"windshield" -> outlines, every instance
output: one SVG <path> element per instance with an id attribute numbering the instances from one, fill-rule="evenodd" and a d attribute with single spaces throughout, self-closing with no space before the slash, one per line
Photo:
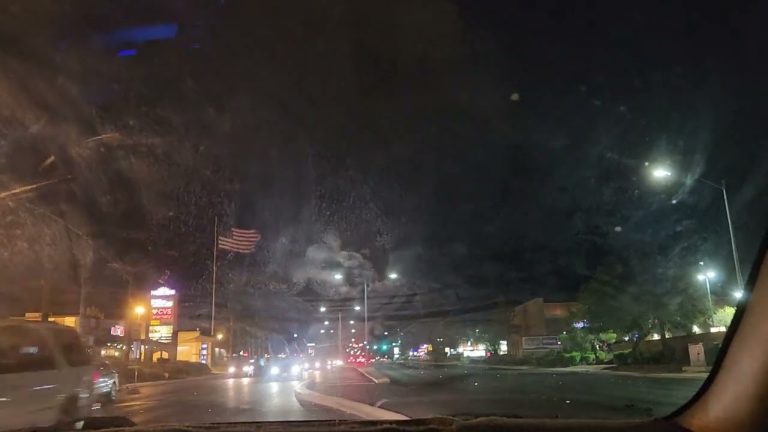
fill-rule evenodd
<path id="1" fill-rule="evenodd" d="M 758 44 L 766 38 L 757 11 L 671 4 L 589 5 L 428 0 L 419 2 L 143 1 L 124 2 L 2 1 L 0 16 L 0 335 L 0 420 L 6 428 L 70 421 L 86 415 L 124 416 L 140 424 L 364 418 L 372 410 L 387 418 L 490 415 L 543 418 L 637 419 L 665 416 L 689 400 L 708 376 L 738 305 L 749 301 L 747 279 L 768 215 L 768 162 L 760 134 L 764 115 L 756 88 L 764 81 Z M 367 410 L 341 409 L 338 400 L 352 401 Z"/>

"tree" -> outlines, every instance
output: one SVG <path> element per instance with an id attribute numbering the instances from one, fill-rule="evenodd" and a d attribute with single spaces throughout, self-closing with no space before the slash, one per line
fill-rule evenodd
<path id="1" fill-rule="evenodd" d="M 714 311 L 714 326 L 719 327 L 727 327 L 731 324 L 733 317 L 735 313 L 735 308 L 731 306 L 724 306 Z"/>
<path id="2" fill-rule="evenodd" d="M 636 345 L 651 333 L 658 333 L 664 346 L 667 333 L 674 330 L 690 331 L 691 326 L 702 319 L 706 313 L 706 306 L 703 298 L 690 280 L 680 276 L 669 275 L 667 281 L 661 281 L 659 276 L 665 272 L 649 277 L 638 276 L 628 265 L 612 259 L 599 269 L 594 276 L 581 290 L 580 301 L 584 308 L 583 314 L 589 320 L 592 330 L 600 332 L 613 331 L 633 337 Z M 643 264 L 642 269 L 653 268 Z"/>

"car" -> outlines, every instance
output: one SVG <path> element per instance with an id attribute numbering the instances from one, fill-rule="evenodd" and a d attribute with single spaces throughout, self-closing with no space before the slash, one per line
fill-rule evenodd
<path id="1" fill-rule="evenodd" d="M 71 425 L 85 417 L 91 407 L 94 369 L 77 333 L 74 329 L 55 324 L 9 320 L 0 322 L 0 416 L 3 428 L 44 427 L 54 425 Z"/>
<path id="2" fill-rule="evenodd" d="M 255 374 L 255 367 L 254 363 L 245 358 L 236 357 L 230 360 L 227 368 L 227 372 L 228 376 L 235 377 L 253 377 Z"/>
<path id="3" fill-rule="evenodd" d="M 93 398 L 98 401 L 103 402 L 110 403 L 116 400 L 119 387 L 119 375 L 114 369 L 110 363 L 106 361 L 100 361 L 95 365 L 95 369 L 93 373 Z"/>
<path id="4" fill-rule="evenodd" d="M 291 380 L 298 380 L 303 377 L 304 369 L 304 363 L 303 359 L 297 358 L 278 358 L 267 361 L 262 369 L 262 378 L 266 381 Z"/>

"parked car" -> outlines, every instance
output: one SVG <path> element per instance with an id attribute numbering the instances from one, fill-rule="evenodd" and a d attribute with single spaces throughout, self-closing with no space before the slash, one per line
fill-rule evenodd
<path id="1" fill-rule="evenodd" d="M 76 331 L 70 328 L 54 324 L 6 320 L 0 322 L 0 416 L 2 427 L 8 429 L 57 425 L 69 425 L 86 416 L 91 407 L 91 397 L 94 369 Z"/>
<path id="2" fill-rule="evenodd" d="M 110 363 L 106 361 L 100 361 L 95 364 L 96 368 L 93 374 L 93 396 L 96 401 L 98 401 L 110 403 L 116 400 L 119 387 L 119 374 L 114 369 Z"/>

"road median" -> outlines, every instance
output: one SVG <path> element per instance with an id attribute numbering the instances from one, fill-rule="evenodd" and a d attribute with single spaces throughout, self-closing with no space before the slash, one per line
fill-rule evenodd
<path id="1" fill-rule="evenodd" d="M 370 405 L 339 397 L 327 395 L 316 391 L 310 390 L 307 386 L 312 380 L 307 380 L 298 385 L 294 391 L 294 395 L 299 402 L 319 406 L 353 415 L 363 419 L 374 420 L 408 420 L 408 417 L 399 413 L 387 410 Z"/>

